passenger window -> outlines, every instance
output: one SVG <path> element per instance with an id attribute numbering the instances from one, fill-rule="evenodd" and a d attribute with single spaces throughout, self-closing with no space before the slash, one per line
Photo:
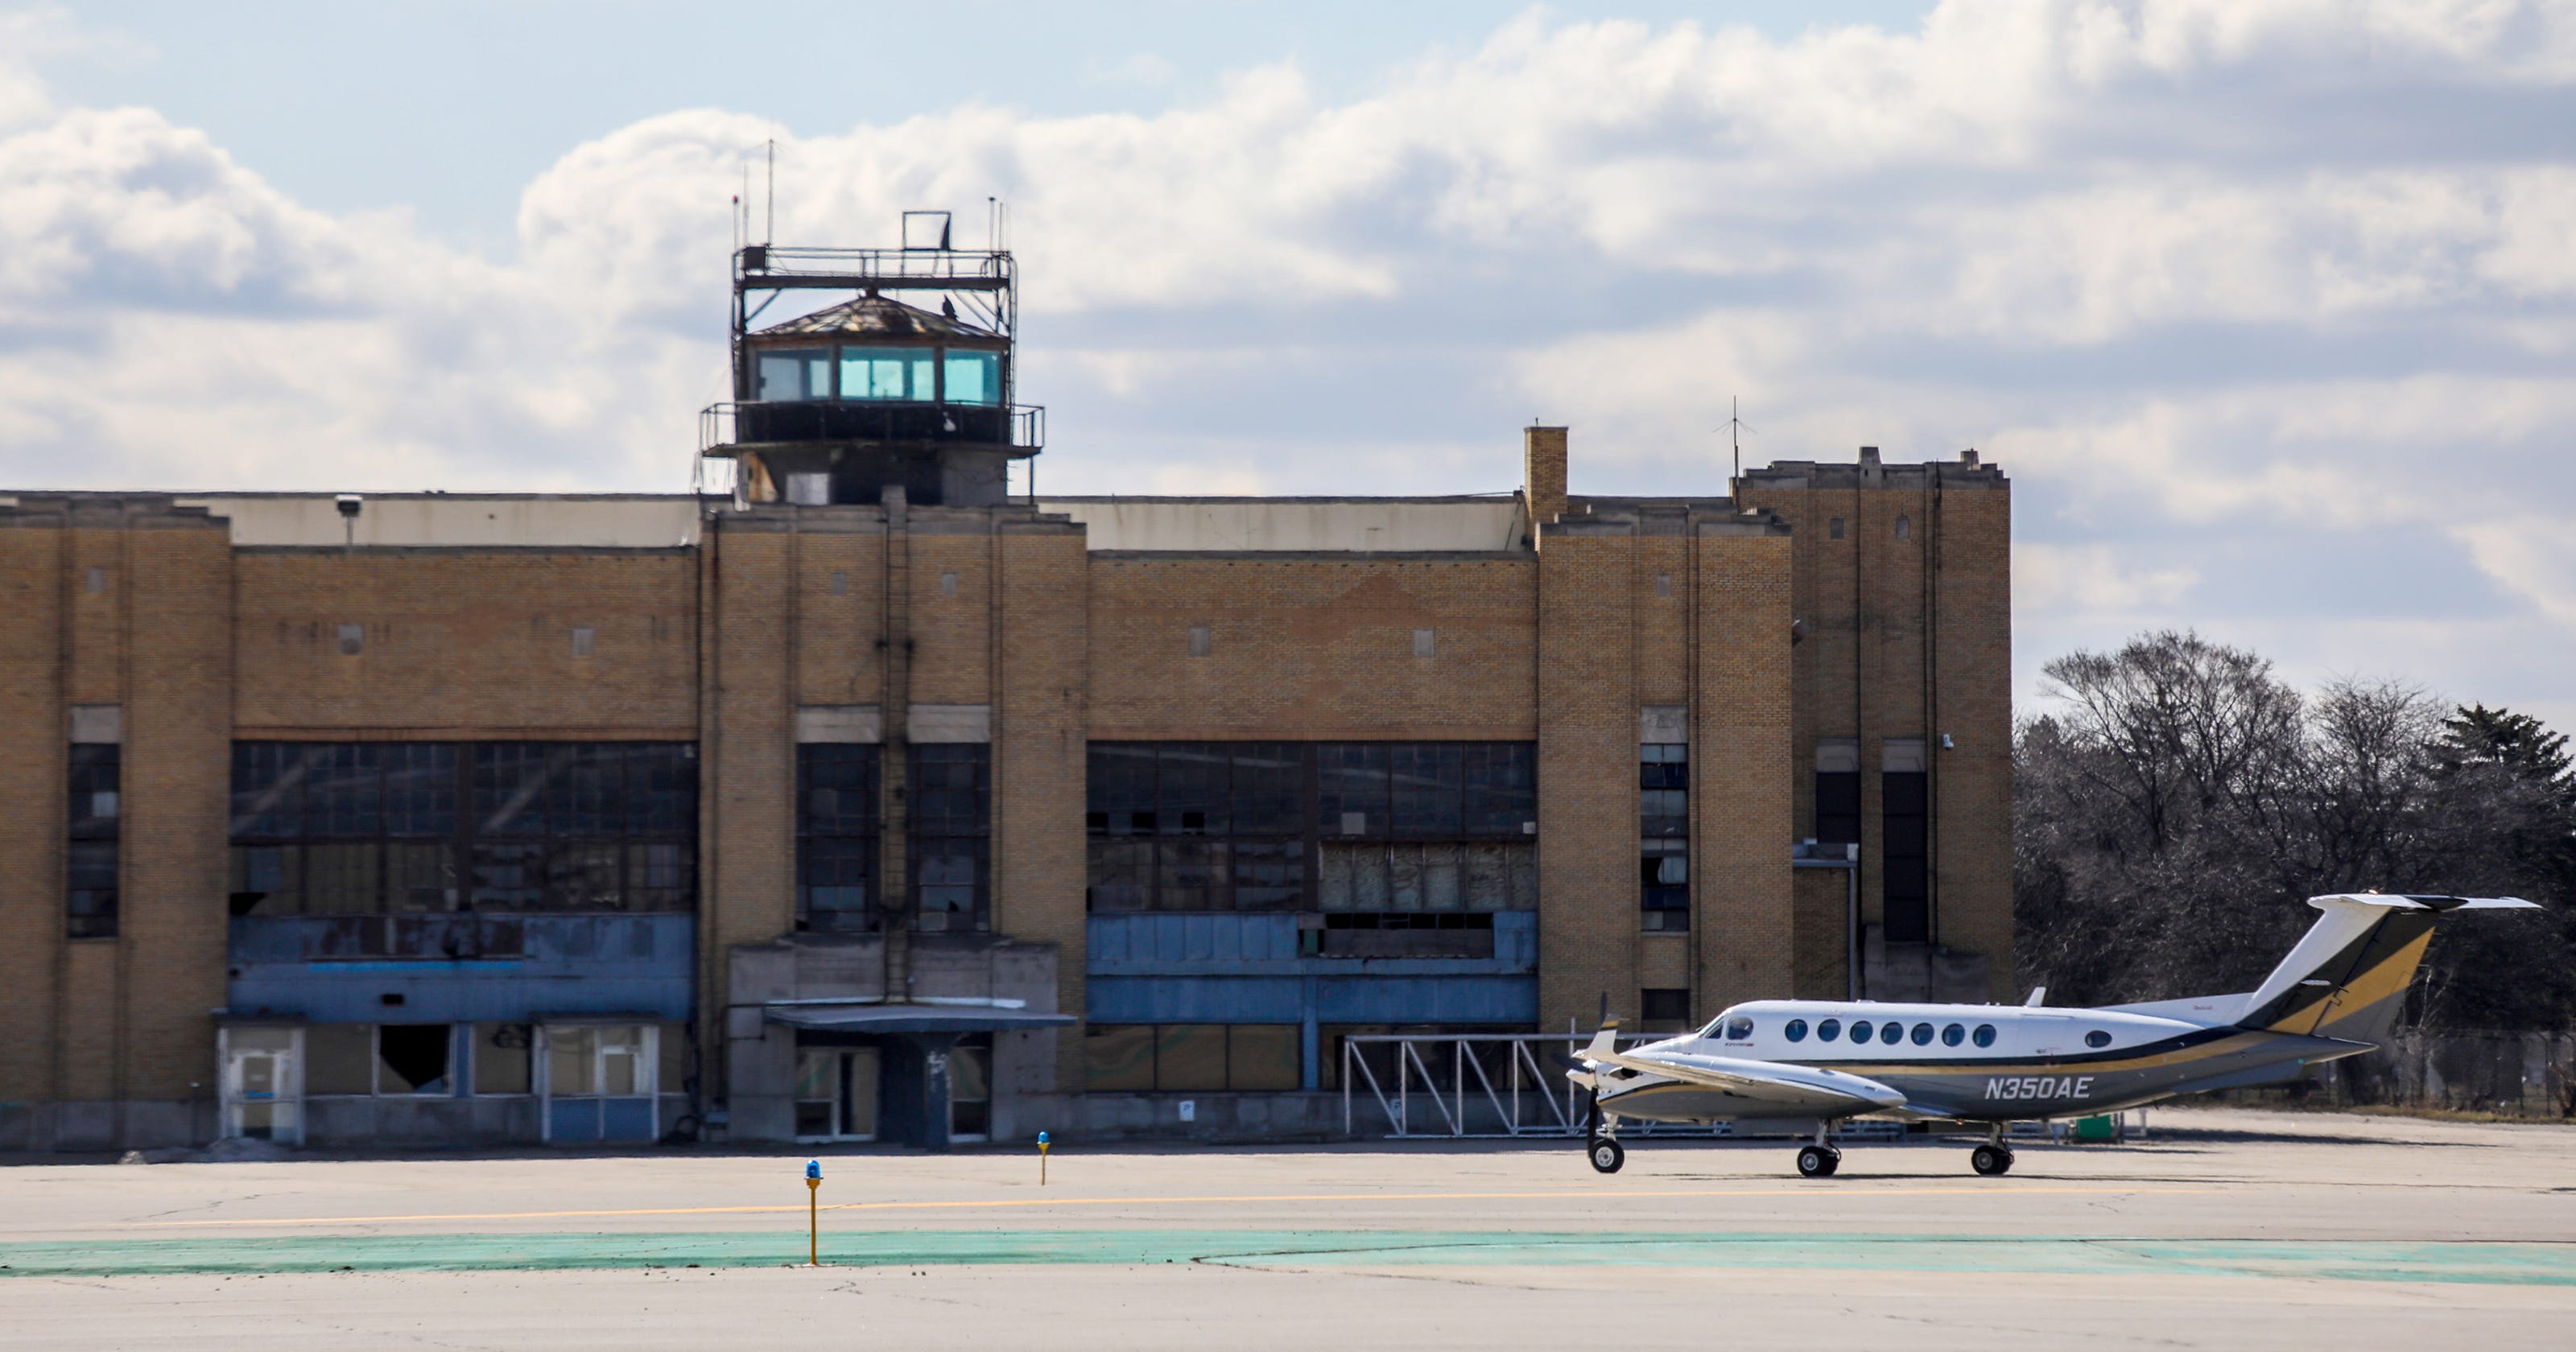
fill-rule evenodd
<path id="1" fill-rule="evenodd" d="M 1965 1030 L 1962 1024 L 1950 1023 L 1943 1028 L 1941 1036 L 1945 1046 L 1958 1047 L 1965 1039 Z"/>
<path id="2" fill-rule="evenodd" d="M 2086 1033 L 2085 1040 L 2087 1047 L 2098 1048 L 2107 1047 L 2112 1042 L 2112 1036 L 2109 1032 L 2102 1030 L 2094 1030 Z"/>
<path id="3" fill-rule="evenodd" d="M 1851 1041 L 1857 1044 L 1865 1044 L 1871 1040 L 1872 1024 L 1866 1020 L 1855 1020 L 1852 1024 L 1850 1029 Z"/>
<path id="4" fill-rule="evenodd" d="M 1752 1036 L 1754 1029 L 1753 1021 L 1746 1017 L 1737 1017 L 1727 1021 L 1725 1028 L 1725 1037 L 1729 1040 L 1741 1040 L 1748 1039 Z"/>
<path id="5" fill-rule="evenodd" d="M 1803 1042 L 1809 1028 L 1803 1019 L 1791 1019 L 1784 1025 L 1783 1032 L 1788 1041 L 1792 1043 Z"/>
<path id="6" fill-rule="evenodd" d="M 1977 1048 L 1987 1048 L 1992 1046 L 1996 1037 L 1996 1028 L 1990 1024 L 1980 1024 L 1974 1031 L 1972 1040 Z"/>
<path id="7" fill-rule="evenodd" d="M 1929 1022 L 1916 1024 L 1911 1031 L 1911 1041 L 1916 1045 L 1921 1046 L 1930 1045 L 1934 1035 L 1934 1027 Z"/>
<path id="8" fill-rule="evenodd" d="M 1818 1025 L 1817 1036 L 1820 1042 L 1830 1042 L 1836 1040 L 1841 1030 L 1841 1025 L 1839 1019 L 1827 1018 Z"/>

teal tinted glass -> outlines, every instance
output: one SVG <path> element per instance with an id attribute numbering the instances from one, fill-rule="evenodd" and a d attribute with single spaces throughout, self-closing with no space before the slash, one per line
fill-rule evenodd
<path id="1" fill-rule="evenodd" d="M 934 362 L 930 353 L 915 349 L 868 348 L 848 347 L 841 349 L 840 397 L 845 400 L 894 401 L 929 401 L 935 398 Z"/>
<path id="2" fill-rule="evenodd" d="M 946 402 L 992 406 L 999 402 L 999 357 L 998 353 L 950 351 L 946 359 Z"/>

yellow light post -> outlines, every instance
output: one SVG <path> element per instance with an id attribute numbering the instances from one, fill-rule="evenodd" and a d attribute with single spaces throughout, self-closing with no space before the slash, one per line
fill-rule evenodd
<path id="1" fill-rule="evenodd" d="M 806 1167 L 805 1177 L 809 1190 L 809 1266 L 819 1266 L 819 1208 L 818 1201 L 819 1187 L 822 1177 L 818 1159 L 810 1159 Z"/>
<path id="2" fill-rule="evenodd" d="M 1037 1137 L 1037 1144 L 1041 1158 L 1041 1186 L 1046 1185 L 1046 1164 L 1050 1141 L 1049 1132 L 1041 1131 Z"/>

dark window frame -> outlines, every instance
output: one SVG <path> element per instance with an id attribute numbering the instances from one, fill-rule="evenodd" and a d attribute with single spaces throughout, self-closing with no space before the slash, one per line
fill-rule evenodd
<path id="1" fill-rule="evenodd" d="M 1535 742 L 1455 741 L 1405 742 L 1103 742 L 1091 743 L 1087 771 L 1087 909 L 1097 913 L 1156 911 L 1320 911 L 1322 847 L 1360 843 L 1481 845 L 1529 841 L 1538 810 Z M 1221 882 L 1198 882 L 1185 855 L 1206 852 L 1211 845 L 1224 851 Z M 1345 811 L 1363 815 L 1357 832 L 1343 830 Z M 1213 894 L 1208 905 L 1181 905 L 1201 894 Z"/>
<path id="2" fill-rule="evenodd" d="M 797 858 L 795 926 L 799 931 L 872 932 L 882 928 L 882 751 L 873 743 L 800 743 L 797 748 Z M 816 906 L 814 894 L 817 887 L 842 888 L 859 888 L 858 906 Z"/>
<path id="3" fill-rule="evenodd" d="M 235 914 L 363 915 L 483 912 L 647 913 L 691 911 L 696 905 L 698 770 L 694 742 L 316 742 L 240 740 L 232 746 L 232 813 L 228 833 Z M 327 909 L 314 910 L 317 881 L 336 877 L 347 889 L 323 893 Z M 372 899 L 362 909 L 330 905 L 328 897 L 361 893 Z M 264 911 L 261 903 L 282 891 L 292 909 Z"/>
<path id="4" fill-rule="evenodd" d="M 908 746 L 906 832 L 907 910 L 914 928 L 926 932 L 986 932 L 991 928 L 992 872 L 991 851 L 991 751 L 989 743 L 913 743 Z"/>

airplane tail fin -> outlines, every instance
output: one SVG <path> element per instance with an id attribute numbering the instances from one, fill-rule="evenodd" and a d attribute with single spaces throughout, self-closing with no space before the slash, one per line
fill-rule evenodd
<path id="1" fill-rule="evenodd" d="M 1613 1018 L 1604 1021 L 1590 1044 L 1585 1047 L 1581 1056 L 1597 1060 L 1605 1059 L 1615 1052 L 1616 1037 L 1620 1027 L 1620 1020 Z"/>
<path id="2" fill-rule="evenodd" d="M 2473 898 L 2365 893 L 2322 896 L 2309 899 L 2322 916 L 2250 997 L 2236 1023 L 2243 1028 L 2374 1043 L 2386 1040 L 2440 915 L 2463 909 L 2536 909 L 2535 904 L 2518 898 Z"/>

